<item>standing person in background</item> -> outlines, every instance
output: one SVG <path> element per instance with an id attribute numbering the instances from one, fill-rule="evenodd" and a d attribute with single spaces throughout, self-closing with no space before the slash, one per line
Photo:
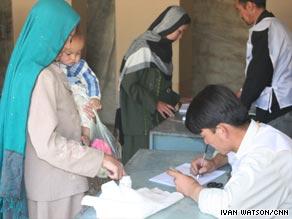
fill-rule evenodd
<path id="1" fill-rule="evenodd" d="M 63 0 L 39 0 L 32 9 L 23 27 L 10 59 L 5 79 L 0 106 L 0 165 L 1 170 L 0 181 L 0 219 L 16 218 L 45 219 L 59 218 L 66 219 L 72 218 L 81 208 L 81 200 L 89 187 L 87 177 L 95 177 L 101 167 L 108 170 L 110 179 L 120 179 L 125 173 L 123 166 L 119 161 L 101 151 L 82 145 L 80 119 L 76 106 L 65 75 L 54 61 L 64 46 L 70 42 L 80 19 L 79 15 Z M 89 104 L 84 108 L 89 116 L 93 118 L 93 106 Z"/>
<path id="2" fill-rule="evenodd" d="M 280 130 L 292 138 L 292 36 L 291 31 L 272 14 L 266 10 L 266 0 L 236 0 L 235 5 L 240 17 L 245 21 L 247 25 L 254 25 L 250 28 L 249 37 L 247 44 L 246 65 L 246 78 L 241 91 L 238 95 L 245 106 L 249 109 L 254 102 L 256 109 L 256 114 L 255 119 L 261 122 L 267 123 Z"/>
<path id="3" fill-rule="evenodd" d="M 80 26 L 78 26 L 72 39 L 70 43 L 66 45 L 58 58 L 59 65 L 63 71 L 66 75 L 70 88 L 73 93 L 74 99 L 77 105 L 79 114 L 80 114 L 82 125 L 82 140 L 85 145 L 90 145 L 92 140 L 93 140 L 90 135 L 93 123 L 87 116 L 83 109 L 86 104 L 90 103 L 95 111 L 101 109 L 101 94 L 100 89 L 99 82 L 94 72 L 90 68 L 85 60 L 81 59 L 82 51 L 84 47 L 85 40 L 81 30 Z"/>
<path id="4" fill-rule="evenodd" d="M 131 45 L 124 57 L 121 65 L 120 88 L 120 100 L 121 120 L 122 130 L 124 135 L 123 150 L 123 163 L 126 163 L 135 153 L 140 148 L 149 148 L 149 130 L 157 125 L 166 118 L 174 115 L 175 105 L 186 100 L 186 98 L 180 99 L 179 95 L 172 90 L 172 74 L 173 70 L 172 59 L 172 43 L 177 40 L 181 39 L 184 32 L 192 22 L 189 16 L 180 6 L 170 6 L 163 12 L 159 16 L 151 25 L 146 32 L 136 39 Z"/>

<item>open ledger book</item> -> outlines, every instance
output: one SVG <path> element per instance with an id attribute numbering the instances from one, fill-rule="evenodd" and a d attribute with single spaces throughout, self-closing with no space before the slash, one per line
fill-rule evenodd
<path id="1" fill-rule="evenodd" d="M 199 177 L 199 179 L 195 178 L 197 177 L 195 176 L 190 173 L 190 163 L 185 163 L 175 168 L 177 170 L 178 170 L 183 173 L 192 177 L 197 180 L 200 185 L 202 185 L 206 184 L 211 181 L 217 178 L 225 173 L 226 172 L 222 170 L 218 170 L 211 172 L 213 173 L 207 173 Z M 165 173 L 162 173 L 149 179 L 149 181 L 150 181 L 166 185 L 175 187 L 174 180 L 173 182 L 173 177 L 164 172 Z"/>

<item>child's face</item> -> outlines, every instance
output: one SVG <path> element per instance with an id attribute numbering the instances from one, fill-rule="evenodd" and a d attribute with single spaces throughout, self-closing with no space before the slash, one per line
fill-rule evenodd
<path id="1" fill-rule="evenodd" d="M 71 66 L 75 64 L 80 61 L 81 57 L 81 53 L 84 45 L 84 43 L 81 39 L 75 38 L 72 39 L 74 40 L 70 43 L 71 42 L 66 43 L 62 51 L 59 59 L 61 63 L 62 63 L 68 66 Z"/>

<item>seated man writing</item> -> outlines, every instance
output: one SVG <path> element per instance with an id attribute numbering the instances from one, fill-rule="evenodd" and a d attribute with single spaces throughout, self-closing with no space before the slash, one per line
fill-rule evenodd
<path id="1" fill-rule="evenodd" d="M 203 137 L 206 144 L 212 145 L 219 152 L 212 160 L 205 160 L 201 166 L 201 157 L 192 162 L 191 171 L 194 175 L 210 172 L 228 163 L 228 159 L 226 155 L 230 152 L 234 152 L 234 157 L 232 163 L 232 168 L 231 177 L 223 189 L 213 188 L 204 188 L 194 179 L 181 173 L 170 170 L 167 171 L 169 175 L 173 176 L 177 191 L 178 191 L 198 202 L 198 205 L 201 211 L 219 218 L 225 218 L 224 213 L 229 210 L 236 210 L 232 212 L 237 214 L 234 218 L 240 218 L 244 217 L 244 210 L 248 210 L 257 218 L 265 215 L 265 218 L 292 218 L 292 140 L 284 134 L 271 126 L 250 120 L 246 109 L 231 90 L 223 86 L 217 85 L 209 85 L 204 89 L 194 98 L 187 111 L 185 124 L 190 131 Z"/>

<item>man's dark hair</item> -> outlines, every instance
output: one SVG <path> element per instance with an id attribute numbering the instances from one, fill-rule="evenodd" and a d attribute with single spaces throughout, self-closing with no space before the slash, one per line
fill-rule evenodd
<path id="1" fill-rule="evenodd" d="M 188 129 L 192 132 L 196 134 L 200 134 L 203 128 L 215 129 L 219 123 L 224 123 L 238 127 L 250 122 L 250 118 L 248 114 L 248 111 L 244 105 L 240 101 L 236 96 L 233 91 L 226 87 L 221 85 L 208 85 L 194 97 L 187 111 L 185 124 Z"/>
<path id="2" fill-rule="evenodd" d="M 258 8 L 264 8 L 265 10 L 266 6 L 266 0 L 239 0 L 239 2 L 244 3 L 244 4 L 248 2 L 249 1 L 255 3 Z"/>

